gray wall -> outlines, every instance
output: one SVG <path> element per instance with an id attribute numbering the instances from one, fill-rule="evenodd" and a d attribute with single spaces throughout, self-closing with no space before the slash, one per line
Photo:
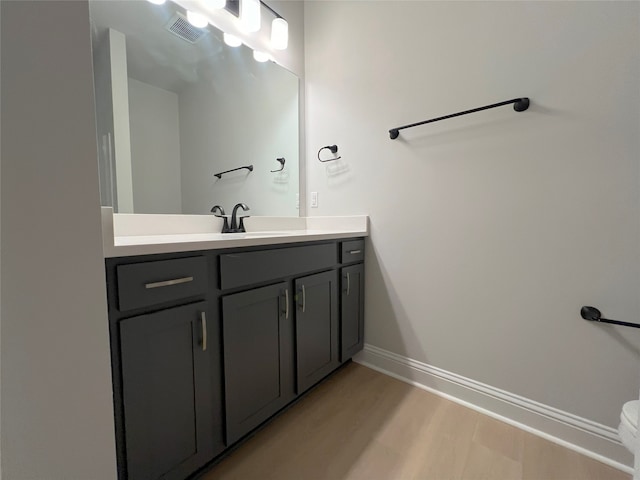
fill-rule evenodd
<path id="1" fill-rule="evenodd" d="M 129 92 L 129 112 L 130 116 L 133 199 L 135 212 L 151 213 L 178 214 L 182 213 L 180 159 L 180 141 L 178 107 L 178 94 L 129 78 L 128 84 Z"/>
<path id="2" fill-rule="evenodd" d="M 310 209 L 311 215 L 370 214 L 371 240 L 367 255 L 366 338 L 367 343 L 614 427 L 623 403 L 638 396 L 640 331 L 584 322 L 579 316 L 580 305 L 594 304 L 612 318 L 640 321 L 639 203 L 640 55 L 639 2 L 342 2 L 306 2 L 305 17 L 307 110 L 307 190 L 319 192 L 319 209 Z M 403 131 L 399 140 L 390 141 L 387 129 L 519 96 L 531 96 L 532 108 L 521 114 L 506 107 Z M 312 159 L 319 146 L 338 143 L 344 161 L 324 165 Z"/>
<path id="3" fill-rule="evenodd" d="M 1 429 L 2 473 L 6 479 L 114 479 L 116 474 L 111 382 L 101 234 L 88 10 L 85 1 L 1 1 L 2 66 L 1 228 L 1 356 L 2 396 Z"/>

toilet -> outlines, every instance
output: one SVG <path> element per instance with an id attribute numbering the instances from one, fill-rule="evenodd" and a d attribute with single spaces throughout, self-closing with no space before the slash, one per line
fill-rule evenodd
<path id="1" fill-rule="evenodd" d="M 637 450 L 638 434 L 638 411 L 640 404 L 640 400 L 635 400 L 624 403 L 620 417 L 621 420 L 618 428 L 618 432 L 622 442 L 629 451 L 634 454 Z"/>

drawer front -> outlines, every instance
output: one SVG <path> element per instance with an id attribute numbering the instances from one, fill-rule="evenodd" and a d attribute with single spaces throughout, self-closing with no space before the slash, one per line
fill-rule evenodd
<path id="1" fill-rule="evenodd" d="M 341 263 L 350 263 L 359 261 L 363 261 L 364 257 L 364 239 L 357 239 L 359 240 L 348 241 L 342 242 L 341 253 Z"/>
<path id="2" fill-rule="evenodd" d="M 220 255 L 221 286 L 223 290 L 280 279 L 291 276 L 332 267 L 337 264 L 337 243 L 325 244 L 247 252 Z"/>
<path id="3" fill-rule="evenodd" d="M 145 307 L 204 294 L 207 288 L 207 263 L 206 258 L 201 256 L 170 260 L 121 265 L 117 267 L 118 302 L 119 308 L 122 311 Z"/>

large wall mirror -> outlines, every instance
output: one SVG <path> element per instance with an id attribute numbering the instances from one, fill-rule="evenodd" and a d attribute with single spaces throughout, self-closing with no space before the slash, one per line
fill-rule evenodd
<path id="1" fill-rule="evenodd" d="M 111 205 L 119 213 L 207 214 L 213 205 L 222 205 L 227 211 L 240 201 L 249 205 L 252 215 L 298 216 L 299 160 L 299 81 L 295 75 L 272 61 L 257 62 L 247 46 L 231 47 L 223 43 L 223 34 L 213 26 L 198 30 L 185 22 L 186 12 L 171 1 L 159 6 L 140 0 L 90 0 L 102 205 Z M 214 174 L 251 164 L 254 170 L 242 169 L 217 178 Z"/>

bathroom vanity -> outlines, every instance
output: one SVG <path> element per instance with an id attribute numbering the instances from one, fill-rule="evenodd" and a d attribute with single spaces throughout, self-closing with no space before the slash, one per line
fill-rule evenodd
<path id="1" fill-rule="evenodd" d="M 272 417 L 362 349 L 364 321 L 364 238 L 367 234 L 366 216 L 362 227 L 313 230 L 251 232 L 231 238 L 220 234 L 197 234 L 114 237 L 113 245 L 105 246 L 108 296 L 119 478 L 182 479 L 197 471 Z M 139 254 L 146 249 L 150 252 L 168 249 L 172 252 Z"/>

